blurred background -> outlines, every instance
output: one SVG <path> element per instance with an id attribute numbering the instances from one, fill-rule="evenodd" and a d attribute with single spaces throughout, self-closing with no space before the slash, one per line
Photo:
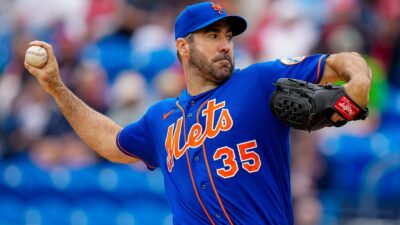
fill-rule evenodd
<path id="1" fill-rule="evenodd" d="M 133 165 L 114 164 L 100 158 L 78 140 L 52 100 L 23 67 L 24 56 L 29 42 L 36 39 L 47 41 L 54 46 L 64 82 L 90 106 L 124 125 L 136 120 L 144 113 L 148 106 L 164 98 L 177 96 L 184 87 L 183 74 L 176 56 L 173 34 L 174 19 L 184 6 L 199 1 L 189 0 L 0 0 L 0 224 L 64 224 L 79 225 L 102 224 L 133 225 L 172 224 L 172 217 L 164 192 L 162 175 L 159 170 L 149 171 L 140 163 Z M 341 224 L 352 225 L 400 225 L 400 0 L 220 0 L 229 13 L 242 15 L 248 20 L 249 28 L 245 34 L 235 39 L 236 66 L 242 69 L 251 63 L 285 57 L 356 50 L 366 58 L 373 72 L 373 85 L 370 98 L 370 116 L 366 121 L 354 122 L 340 129 L 331 128 L 312 133 L 292 131 L 292 182 L 295 225 Z"/>

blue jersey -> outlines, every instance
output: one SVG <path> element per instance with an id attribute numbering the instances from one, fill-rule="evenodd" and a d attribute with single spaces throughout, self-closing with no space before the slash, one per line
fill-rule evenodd
<path id="1" fill-rule="evenodd" d="M 283 76 L 318 83 L 324 71 L 326 55 L 313 55 L 315 56 L 291 58 L 254 64 L 243 70 L 236 70 L 228 81 L 216 88 L 196 96 L 189 95 L 185 89 L 178 98 L 164 100 L 151 107 L 140 120 L 125 127 L 117 136 L 117 143 L 122 152 L 145 162 L 150 169 L 158 167 L 163 171 L 166 192 L 174 217 L 174 224 L 293 224 L 290 177 L 289 127 L 278 120 L 270 111 L 269 98 L 274 89 L 273 83 Z"/>

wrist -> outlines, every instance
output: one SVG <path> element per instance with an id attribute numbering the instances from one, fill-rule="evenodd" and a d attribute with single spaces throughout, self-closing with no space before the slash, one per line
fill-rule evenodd
<path id="1" fill-rule="evenodd" d="M 368 107 L 369 98 L 370 86 L 370 82 L 356 80 L 352 80 L 350 81 L 344 85 L 344 88 L 346 93 L 355 103 L 364 108 Z"/>
<path id="2" fill-rule="evenodd" d="M 370 79 L 369 78 L 365 76 L 366 77 L 362 76 L 364 77 L 360 77 L 354 78 L 352 79 L 347 82 L 347 86 L 351 86 L 353 88 L 361 89 L 365 89 L 369 90 L 372 83 Z"/>
<path id="3" fill-rule="evenodd" d="M 68 92 L 68 88 L 65 85 L 65 84 L 61 82 L 61 83 L 58 84 L 53 87 L 49 92 L 49 94 L 56 98 L 57 97 L 61 95 L 64 95 L 67 90 Z"/>

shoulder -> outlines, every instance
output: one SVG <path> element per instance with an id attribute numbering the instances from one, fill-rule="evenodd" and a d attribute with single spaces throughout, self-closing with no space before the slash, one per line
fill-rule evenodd
<path id="1" fill-rule="evenodd" d="M 247 79 L 256 80 L 259 79 L 257 78 L 264 79 L 261 77 L 265 77 L 265 74 L 275 74 L 277 69 L 276 61 L 279 61 L 277 60 L 273 61 L 258 62 L 253 64 L 252 64 L 247 67 L 242 69 L 238 69 L 234 71 L 233 76 L 238 78 L 238 80 L 244 80 L 242 79 L 249 80 Z"/>
<path id="2" fill-rule="evenodd" d="M 150 106 L 145 115 L 147 121 L 156 121 L 161 118 L 162 118 L 163 114 L 170 111 L 175 108 L 176 108 L 176 104 L 177 98 L 168 98 L 154 104 L 151 106 Z"/>
<path id="3" fill-rule="evenodd" d="M 259 62 L 252 64 L 245 68 L 234 71 L 240 74 L 253 73 L 264 73 L 268 71 L 274 70 L 274 68 L 280 64 L 281 64 L 280 60 L 270 60 L 272 61 L 267 61 Z"/>
<path id="4" fill-rule="evenodd" d="M 266 76 L 276 80 L 277 78 L 284 77 L 290 77 L 294 78 L 303 79 L 317 79 L 314 77 L 316 74 L 318 79 L 323 70 L 324 62 L 328 55 L 316 54 L 316 55 L 293 57 L 277 59 L 269 61 L 262 62 L 258 62 L 240 71 L 243 73 L 248 73 L 257 74 L 263 77 L 263 80 Z M 308 74 L 310 77 L 304 77 L 304 74 Z"/>
<path id="5" fill-rule="evenodd" d="M 268 72 L 272 72 L 285 68 L 291 68 L 292 66 L 299 65 L 309 64 L 315 60 L 319 61 L 318 60 L 322 57 L 327 55 L 312 55 L 310 56 L 305 56 L 291 57 L 278 59 L 268 60 L 270 61 L 257 62 L 242 70 L 240 71 L 253 71 L 251 72 L 257 71 L 263 73 Z"/>

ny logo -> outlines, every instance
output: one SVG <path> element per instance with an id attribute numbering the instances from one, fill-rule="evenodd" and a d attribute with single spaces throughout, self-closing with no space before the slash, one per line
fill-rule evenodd
<path id="1" fill-rule="evenodd" d="M 216 11 L 218 11 L 219 14 L 222 14 L 222 11 L 223 9 L 220 5 L 215 3 L 211 3 L 212 8 Z"/>

